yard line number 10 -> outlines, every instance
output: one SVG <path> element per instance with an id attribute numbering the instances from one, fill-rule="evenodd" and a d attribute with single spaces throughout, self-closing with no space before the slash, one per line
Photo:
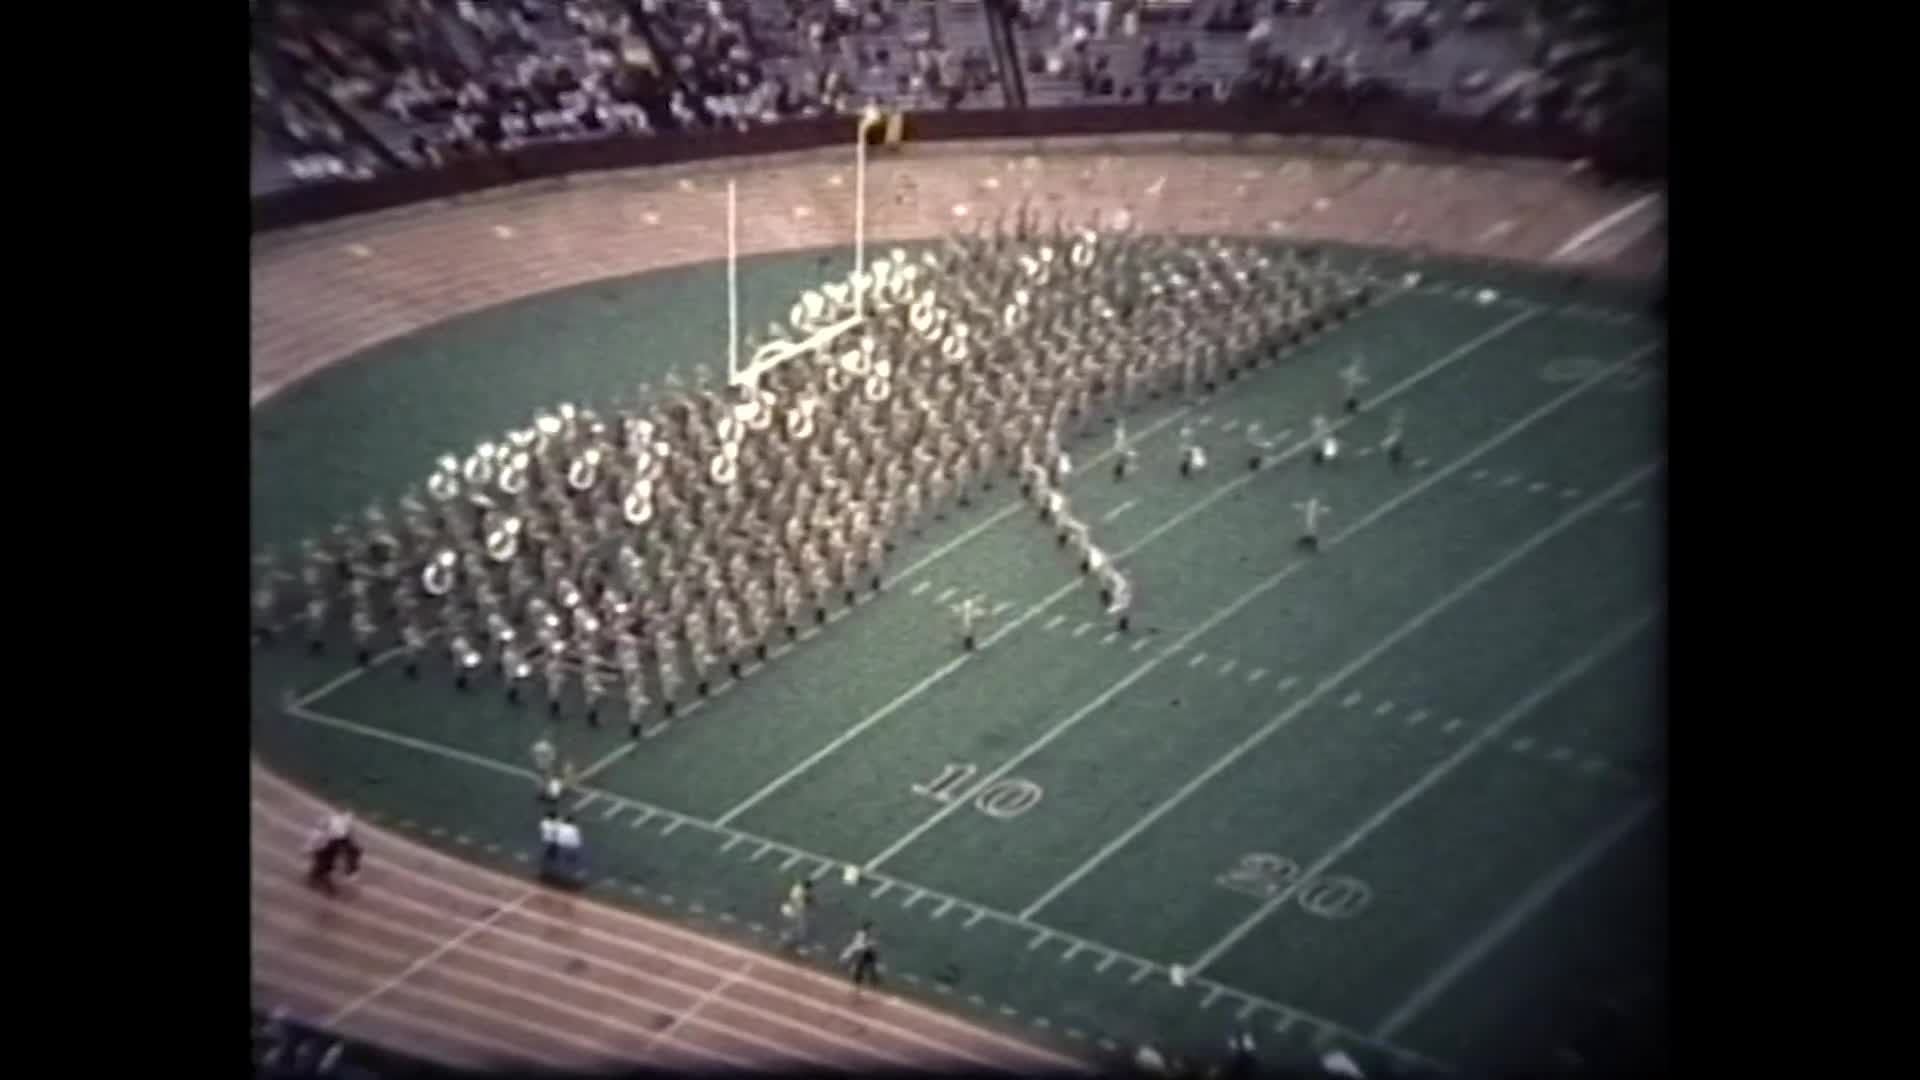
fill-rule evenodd
<path id="1" fill-rule="evenodd" d="M 973 795 L 971 801 L 976 810 L 996 819 L 1009 820 L 1023 814 L 1041 801 L 1044 791 L 1039 785 L 1025 779 L 1006 777 L 986 785 Z M 976 766 L 970 763 L 950 763 L 944 766 L 939 776 L 930 781 L 913 785 L 911 792 L 944 803 L 951 803 L 963 798 L 962 790 L 978 772 Z"/>

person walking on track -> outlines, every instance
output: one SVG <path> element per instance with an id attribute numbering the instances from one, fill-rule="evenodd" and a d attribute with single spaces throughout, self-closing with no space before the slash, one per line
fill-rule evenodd
<path id="1" fill-rule="evenodd" d="M 811 879 L 801 878 L 792 885 L 780 910 L 786 925 L 780 937 L 781 946 L 797 948 L 805 943 L 808 936 L 809 919 L 814 900 Z"/>
<path id="2" fill-rule="evenodd" d="M 308 882 L 329 892 L 333 889 L 332 871 L 337 863 L 344 864 L 344 879 L 351 881 L 358 875 L 362 852 L 353 836 L 353 819 L 351 813 L 339 812 L 324 816 L 309 842 L 308 849 L 311 860 Z"/>
<path id="3" fill-rule="evenodd" d="M 840 956 L 842 964 L 849 966 L 852 984 L 857 995 L 863 985 L 878 986 L 879 955 L 871 921 L 865 921 Z"/>

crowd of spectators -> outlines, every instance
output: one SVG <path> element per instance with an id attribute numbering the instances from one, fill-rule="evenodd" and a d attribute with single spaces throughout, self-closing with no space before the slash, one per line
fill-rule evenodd
<path id="1" fill-rule="evenodd" d="M 1396 95 L 1442 109 L 1523 125 L 1560 124 L 1596 133 L 1635 121 L 1664 91 L 1658 58 L 1639 30 L 1661 16 L 1656 0 L 1245 0 L 1009 0 L 1029 76 L 1029 105 L 1221 100 L 1358 102 Z"/>
<path id="2" fill-rule="evenodd" d="M 971 46 L 952 46 L 928 0 L 334 0 L 266 0 L 254 14 L 255 131 L 300 179 L 368 175 L 385 165 L 430 166 L 468 155 L 507 152 L 532 142 L 751 127 L 792 118 L 857 112 L 870 102 L 907 110 L 1005 105 L 984 31 Z"/>
<path id="3" fill-rule="evenodd" d="M 336 1080 L 363 1080 L 368 1074 L 345 1063 L 346 1045 L 338 1039 L 309 1029 L 293 1020 L 285 1009 L 277 1008 L 264 1015 L 255 1010 L 252 1016 L 252 1058 L 255 1075 L 263 1080 L 289 1080 L 293 1078 L 330 1077 Z"/>
<path id="4" fill-rule="evenodd" d="M 268 1011 L 252 1009 L 252 1059 L 254 1076 L 259 1080 L 380 1080 L 384 1077 L 446 1075 L 426 1063 L 395 1050 L 333 1035 L 292 1015 L 285 1007 L 276 1007 Z"/>
<path id="5" fill-rule="evenodd" d="M 911 112 L 952 108 L 1213 101 L 1359 101 L 1391 95 L 1518 124 L 1556 124 L 1598 132 L 1642 116 L 1635 104 L 1661 95 L 1660 69 L 1630 30 L 1662 12 L 1656 0 L 255 0 L 252 73 L 256 157 L 276 158 L 294 181 L 335 179 L 509 151 L 533 142 L 750 128 L 794 118 L 856 113 L 870 103 Z M 1007 64 L 1020 68 L 1019 100 Z"/>

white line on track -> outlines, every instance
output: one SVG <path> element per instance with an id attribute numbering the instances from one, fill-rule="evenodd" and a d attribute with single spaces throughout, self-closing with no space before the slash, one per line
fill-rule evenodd
<path id="1" fill-rule="evenodd" d="M 513 899 L 497 906 L 484 917 L 472 921 L 458 933 L 450 937 L 434 949 L 418 958 L 399 972 L 389 977 L 323 1020 L 319 1026 L 326 1028 L 336 1027 L 357 1011 L 391 991 L 409 978 L 456 950 L 504 916 L 516 910 L 539 893 L 538 889 L 528 889 Z"/>

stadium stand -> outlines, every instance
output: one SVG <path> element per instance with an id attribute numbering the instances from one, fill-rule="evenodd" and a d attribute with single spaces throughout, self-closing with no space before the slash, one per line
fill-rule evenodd
<path id="1" fill-rule="evenodd" d="M 397 170 L 436 168 L 536 146 L 754 128 L 856 113 L 870 104 L 910 113 L 1193 103 L 1356 105 L 1388 99 L 1528 131 L 1629 132 L 1655 124 L 1664 100 L 1664 7 L 1654 0 L 933 0 L 257 0 L 250 63 L 256 194 L 292 184 L 364 180 Z"/>
<path id="2" fill-rule="evenodd" d="M 296 1019 L 285 1009 L 262 1010 L 252 1009 L 252 1062 L 256 1080 L 295 1080 L 299 1078 L 326 1078 L 330 1080 L 396 1080 L 401 1077 L 445 1076 L 445 1070 L 381 1047 L 343 1039 Z"/>

